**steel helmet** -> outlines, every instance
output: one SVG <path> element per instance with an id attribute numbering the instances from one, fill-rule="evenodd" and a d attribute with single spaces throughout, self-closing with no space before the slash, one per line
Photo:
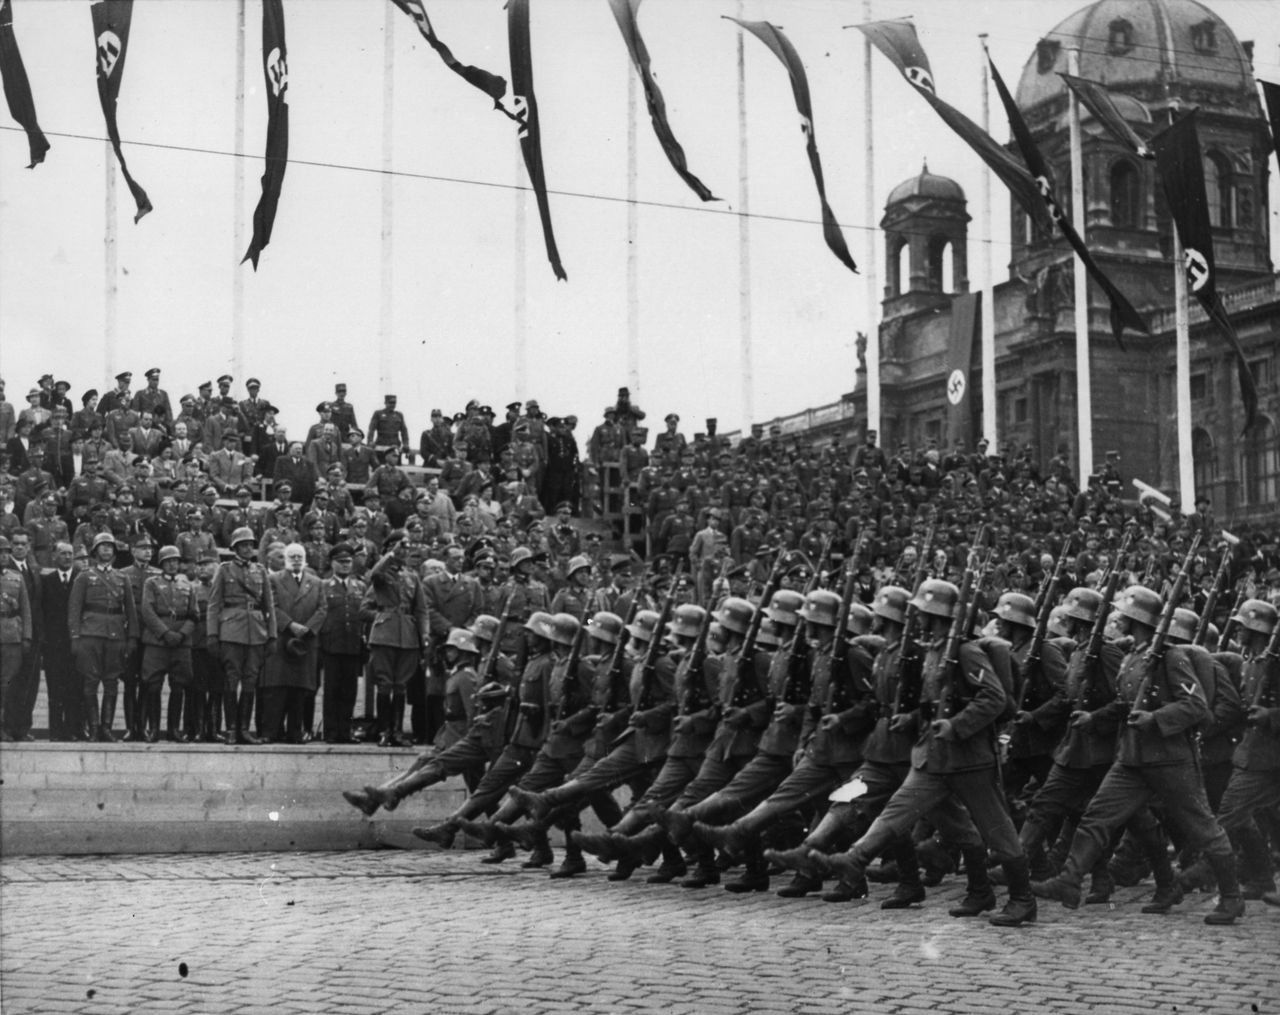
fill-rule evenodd
<path id="1" fill-rule="evenodd" d="M 783 643 L 783 634 L 780 624 L 767 616 L 761 623 L 757 636 L 757 645 L 769 648 L 779 648 Z"/>
<path id="2" fill-rule="evenodd" d="M 173 559 L 181 559 L 181 554 L 177 547 L 172 545 L 164 545 L 158 552 L 157 562 L 162 565 L 166 560 Z"/>
<path id="3" fill-rule="evenodd" d="M 90 552 L 95 552 L 101 545 L 110 545 L 113 550 L 118 546 L 113 535 L 107 531 L 99 534 L 94 538 Z"/>
<path id="4" fill-rule="evenodd" d="M 476 639 L 492 642 L 496 635 L 500 623 L 499 619 L 490 615 L 481 614 L 474 619 L 469 629 Z"/>
<path id="5" fill-rule="evenodd" d="M 667 626 L 672 635 L 696 638 L 706 615 L 706 610 L 696 604 L 684 604 L 677 607 L 673 612 L 672 619 Z"/>
<path id="6" fill-rule="evenodd" d="M 838 594 L 825 590 L 815 590 L 806 596 L 804 605 L 798 614 L 802 619 L 818 625 L 835 627 L 841 606 L 841 598 Z"/>
<path id="7" fill-rule="evenodd" d="M 474 632 L 464 628 L 454 628 L 450 631 L 445 645 L 469 653 L 479 654 L 479 649 Z"/>
<path id="8" fill-rule="evenodd" d="M 895 585 L 887 585 L 879 589 L 875 596 L 871 609 L 874 615 L 901 624 L 905 623 L 905 611 L 911 596 L 910 592 L 906 589 Z"/>
<path id="9" fill-rule="evenodd" d="M 652 640 L 655 628 L 661 616 L 655 611 L 649 610 L 639 610 L 635 616 L 633 622 L 625 628 L 633 639 L 647 643 Z"/>
<path id="10" fill-rule="evenodd" d="M 553 618 L 551 614 L 541 611 L 534 611 L 529 617 L 524 625 L 524 629 L 544 638 L 552 639 Z"/>
<path id="11" fill-rule="evenodd" d="M 1063 603 L 1052 608 L 1048 619 L 1047 632 L 1054 637 L 1070 637 L 1069 622 L 1071 617 L 1067 605 Z"/>
<path id="12" fill-rule="evenodd" d="M 571 646 L 576 639 L 581 626 L 579 620 L 569 613 L 558 613 L 551 617 L 549 637 L 552 641 L 562 645 Z"/>
<path id="13" fill-rule="evenodd" d="M 0 550 L 7 551 L 11 551 L 12 547 L 11 543 L 7 536 L 0 534 Z"/>
<path id="14" fill-rule="evenodd" d="M 1249 599 L 1242 603 L 1236 615 L 1230 618 L 1244 629 L 1270 636 L 1273 631 L 1277 622 L 1277 609 L 1266 601 L 1259 599 Z"/>
<path id="15" fill-rule="evenodd" d="M 528 547 L 522 546 L 518 546 L 511 552 L 509 560 L 509 566 L 513 571 L 519 564 L 533 560 L 534 554 Z"/>
<path id="16" fill-rule="evenodd" d="M 623 618 L 611 612 L 601 611 L 595 614 L 587 621 L 586 630 L 588 635 L 608 644 L 617 644 L 624 628 Z"/>
<path id="17" fill-rule="evenodd" d="M 229 541 L 229 545 L 233 548 L 240 543 L 244 542 L 248 542 L 252 543 L 256 542 L 254 535 L 251 529 L 245 525 L 234 530 Z"/>
<path id="18" fill-rule="evenodd" d="M 874 614 L 867 606 L 859 602 L 851 604 L 846 624 L 846 633 L 850 635 L 858 635 L 867 634 L 870 630 Z"/>
<path id="19" fill-rule="evenodd" d="M 1184 608 L 1176 608 L 1168 632 L 1168 640 L 1173 643 L 1188 644 L 1194 641 L 1200 618 L 1195 611 Z"/>
<path id="20" fill-rule="evenodd" d="M 1022 593 L 1014 592 L 1006 592 L 998 599 L 994 612 L 996 616 L 1010 623 L 1016 624 L 1034 629 L 1036 625 L 1035 606 L 1034 600 Z"/>
<path id="21" fill-rule="evenodd" d="M 800 619 L 798 614 L 805 602 L 804 594 L 788 589 L 779 589 L 774 593 L 765 609 L 765 616 L 779 624 L 791 626 L 797 625 Z"/>
<path id="22" fill-rule="evenodd" d="M 745 635 L 756 610 L 754 605 L 747 600 L 737 597 L 727 597 L 713 616 L 726 631 L 730 631 Z"/>
<path id="23" fill-rule="evenodd" d="M 578 555 L 571 558 L 568 563 L 566 571 L 566 578 L 571 577 L 579 571 L 584 570 L 589 570 L 592 566 L 592 561 L 585 555 Z"/>
<path id="24" fill-rule="evenodd" d="M 709 624 L 707 638 L 708 646 L 713 652 L 718 652 L 723 650 L 725 642 L 725 630 L 719 622 L 714 620 Z"/>
<path id="25" fill-rule="evenodd" d="M 1114 607 L 1117 612 L 1147 626 L 1154 628 L 1158 626 L 1162 608 L 1162 601 L 1157 593 L 1141 585 L 1133 585 L 1126 589 L 1115 598 Z"/>
<path id="26" fill-rule="evenodd" d="M 911 603 L 922 613 L 949 618 L 953 617 L 959 600 L 959 589 L 953 583 L 940 579 L 929 579 L 922 582 Z"/>
<path id="27" fill-rule="evenodd" d="M 1065 612 L 1066 617 L 1089 623 L 1093 623 L 1103 602 L 1102 594 L 1093 589 L 1081 586 L 1070 590 L 1063 599 L 1061 606 Z"/>

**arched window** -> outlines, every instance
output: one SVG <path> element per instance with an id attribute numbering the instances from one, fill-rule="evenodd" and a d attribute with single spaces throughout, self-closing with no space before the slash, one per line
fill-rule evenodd
<path id="1" fill-rule="evenodd" d="M 895 258 L 898 287 L 897 294 L 901 295 L 910 291 L 912 287 L 911 278 L 911 251 L 910 244 L 903 238 Z"/>
<path id="2" fill-rule="evenodd" d="M 1196 492 L 1212 496 L 1211 491 L 1217 477 L 1217 466 L 1212 438 L 1205 428 L 1197 427 L 1192 431 L 1192 447 L 1194 482 Z"/>
<path id="3" fill-rule="evenodd" d="M 1242 503 L 1246 505 L 1275 505 L 1280 497 L 1280 437 L 1274 421 L 1267 414 L 1261 414 L 1258 423 L 1245 437 L 1241 451 L 1240 470 Z"/>
<path id="4" fill-rule="evenodd" d="M 1206 154 L 1204 163 L 1205 187 L 1211 227 L 1230 228 L 1235 224 L 1235 206 L 1232 167 L 1225 155 L 1215 151 L 1211 151 Z"/>
<path id="5" fill-rule="evenodd" d="M 1121 159 L 1112 165 L 1109 176 L 1109 191 L 1111 224 L 1118 228 L 1134 228 L 1140 225 L 1141 217 L 1141 202 L 1140 180 L 1138 170 L 1130 161 Z"/>
<path id="6" fill-rule="evenodd" d="M 1108 39 L 1108 54 L 1113 55 L 1123 55 L 1129 52 L 1133 47 L 1133 26 L 1128 20 L 1120 18 L 1110 21 Z"/>
<path id="7" fill-rule="evenodd" d="M 908 277 L 904 270 L 904 261 L 903 254 L 909 248 L 906 240 L 903 236 L 892 235 L 888 236 L 887 259 L 887 296 L 894 297 L 901 295 L 904 291 L 904 283 Z"/>
<path id="8" fill-rule="evenodd" d="M 933 236 L 929 242 L 928 287 L 931 291 L 950 292 L 954 290 L 954 274 L 951 259 L 948 255 L 951 250 L 951 242 L 946 236 Z"/>

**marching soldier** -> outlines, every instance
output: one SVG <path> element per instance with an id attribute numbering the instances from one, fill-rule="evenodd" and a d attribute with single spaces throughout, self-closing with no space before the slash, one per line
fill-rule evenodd
<path id="1" fill-rule="evenodd" d="M 1140 585 L 1133 585 L 1118 597 L 1113 614 L 1117 634 L 1134 639 L 1117 675 L 1117 709 L 1128 713 L 1119 733 L 1115 759 L 1077 827 L 1064 871 L 1055 878 L 1034 883 L 1034 892 L 1041 897 L 1056 899 L 1071 909 L 1080 905 L 1080 880 L 1106 848 L 1114 833 L 1132 821 L 1153 799 L 1163 803 L 1168 819 L 1183 832 L 1190 848 L 1201 850 L 1219 885 L 1219 904 L 1204 919 L 1211 924 L 1232 924 L 1245 912 L 1230 842 L 1209 809 L 1190 733 L 1206 721 L 1211 713 L 1190 652 L 1180 645 L 1148 653 L 1161 620 L 1161 597 Z M 1152 912 L 1167 911 L 1180 894 L 1169 873 L 1157 869 L 1157 891 Z"/>
<path id="2" fill-rule="evenodd" d="M 518 625 L 529 618 L 536 611 L 548 612 L 550 605 L 546 586 L 534 577 L 534 554 L 528 547 L 519 546 L 511 553 L 509 563 L 510 574 L 503 586 L 493 613 L 500 616 L 506 611 L 508 602 L 512 603 L 511 610 L 512 624 L 509 629 L 519 630 Z M 517 632 L 506 635 L 502 648 L 504 652 L 516 652 L 520 646 Z"/>
<path id="3" fill-rule="evenodd" d="M 255 697 L 267 655 L 274 650 L 277 638 L 275 610 L 266 568 L 256 561 L 256 542 L 251 528 L 241 527 L 233 532 L 229 541 L 233 558 L 219 566 L 211 585 L 207 617 L 208 649 L 221 663 L 225 674 L 224 695 L 228 745 L 260 743 L 250 729 Z"/>
<path id="4" fill-rule="evenodd" d="M 958 640 L 956 618 L 968 612 L 956 585 L 932 578 L 923 582 L 913 601 L 925 619 L 927 645 L 919 707 L 912 716 L 918 731 L 908 776 L 867 831 L 847 853 L 830 856 L 813 850 L 810 855 L 818 866 L 852 881 L 863 875 L 872 858 L 909 831 L 921 817 L 935 811 L 953 795 L 967 807 L 978 830 L 953 821 L 949 838 L 960 846 L 966 858 L 968 882 L 965 900 L 949 912 L 956 917 L 976 916 L 995 907 L 995 897 L 986 874 L 984 844 L 1004 867 L 1011 897 L 1002 911 L 990 919 L 999 926 L 1020 926 L 1035 919 L 1036 903 L 1031 893 L 1026 859 L 1004 804 L 997 781 L 993 726 L 1006 706 L 1007 695 L 986 653 L 975 642 Z M 954 667 L 948 657 L 950 647 L 955 652 Z"/>
<path id="5" fill-rule="evenodd" d="M 101 533 L 94 538 L 91 550 L 92 565 L 78 574 L 73 584 L 68 609 L 68 625 L 77 668 L 84 682 L 86 738 L 104 742 L 114 742 L 113 726 L 118 684 L 124 670 L 125 660 L 138 636 L 139 624 L 136 604 L 127 576 L 112 567 L 115 555 L 115 540 L 110 533 Z M 94 717 L 99 718 L 95 734 L 90 731 Z M 97 694 L 99 684 L 103 689 L 100 710 Z"/>

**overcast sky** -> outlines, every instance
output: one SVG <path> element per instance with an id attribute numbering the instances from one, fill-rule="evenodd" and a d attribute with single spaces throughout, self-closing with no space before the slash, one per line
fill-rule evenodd
<path id="1" fill-rule="evenodd" d="M 291 125 L 289 165 L 274 233 L 255 275 L 233 243 L 237 217 L 247 240 L 260 187 L 266 118 L 260 63 L 261 5 L 248 0 L 244 205 L 233 207 L 236 0 L 138 0 L 118 112 L 126 159 L 156 208 L 136 226 L 128 190 L 119 184 L 119 324 L 113 359 L 104 347 L 104 130 L 94 79 L 94 43 L 88 0 L 14 0 L 16 32 L 51 149 L 44 164 L 28 172 L 22 131 L 0 129 L 0 366 L 13 402 L 46 370 L 73 383 L 73 396 L 107 383 L 108 369 L 164 369 L 163 385 L 174 397 L 231 368 L 232 276 L 244 274 L 246 367 L 235 386 L 254 373 L 294 430 L 310 425 L 315 402 L 345 380 L 363 423 L 382 400 L 379 357 L 385 0 L 285 0 Z M 512 124 L 440 61 L 398 9 L 394 21 L 393 212 L 391 386 L 415 435 L 434 406 L 453 412 L 474 396 L 499 408 L 512 397 L 536 397 L 549 414 L 577 413 L 588 430 L 627 378 L 627 79 L 634 73 L 605 0 L 531 0 L 533 57 L 553 222 L 568 280 L 557 283 L 546 260 L 532 194 L 527 199 L 525 278 L 528 383 L 516 391 L 516 205 L 525 180 Z M 737 0 L 645 0 L 639 18 L 673 126 L 692 170 L 724 201 L 703 206 L 669 168 L 640 103 L 638 173 L 641 361 L 637 401 L 655 418 L 679 410 L 689 433 L 716 415 L 724 431 L 741 425 L 736 28 L 720 16 L 739 13 Z M 850 274 L 823 245 L 815 191 L 784 68 L 758 40 L 745 39 L 755 420 L 834 401 L 854 387 L 855 333 L 872 323 L 864 278 Z M 883 283 L 882 236 L 864 212 L 863 36 L 842 27 L 865 19 L 863 0 L 745 0 L 742 14 L 783 27 L 807 65 L 829 198 L 855 260 L 864 265 L 872 242 Z M 1012 87 L 1040 37 L 1082 5 L 1073 0 L 872 0 L 874 18 L 913 16 L 941 95 L 978 120 L 981 114 L 980 31 Z M 980 284 L 981 167 L 877 52 L 873 64 L 876 219 L 890 190 L 922 165 L 960 181 L 970 199 L 970 278 Z M 436 30 L 460 58 L 510 78 L 501 0 L 427 0 Z M 1256 40 L 1256 74 L 1280 81 L 1280 23 L 1273 0 L 1233 0 L 1211 4 L 1241 38 Z M 996 182 L 993 250 L 998 280 L 1008 276 L 1007 195 Z M 1280 198 L 1272 172 L 1273 258 Z M 1009 137 L 993 93 L 993 134 Z"/>

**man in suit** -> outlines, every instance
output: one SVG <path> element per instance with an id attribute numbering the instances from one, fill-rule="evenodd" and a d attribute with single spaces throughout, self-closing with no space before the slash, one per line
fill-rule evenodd
<path id="1" fill-rule="evenodd" d="M 149 460 L 159 455 L 166 439 L 165 432 L 154 425 L 154 417 L 151 412 L 145 411 L 140 414 L 138 424 L 129 430 L 127 436 L 127 449 Z"/>
<path id="2" fill-rule="evenodd" d="M 304 715 L 308 699 L 313 699 L 317 689 L 318 655 L 318 635 L 323 626 L 327 607 L 327 598 L 323 580 L 306 569 L 306 550 L 296 542 L 285 546 L 285 570 L 270 575 L 279 641 L 276 651 L 267 656 L 262 682 L 263 704 L 263 734 L 268 741 L 303 742 Z"/>
<path id="3" fill-rule="evenodd" d="M 83 740 L 82 689 L 72 654 L 67 614 L 72 584 L 81 569 L 74 567 L 74 549 L 68 541 L 59 541 L 54 546 L 51 569 L 41 574 L 39 590 L 40 608 L 41 650 L 48 694 L 49 732 L 51 741 Z"/>
<path id="4" fill-rule="evenodd" d="M 302 505 L 304 509 L 309 505 L 314 493 L 318 476 L 314 463 L 303 455 L 303 444 L 295 441 L 290 443 L 288 457 L 276 459 L 272 472 L 273 480 L 276 484 L 287 481 L 293 489 L 292 502 Z"/>
<path id="5" fill-rule="evenodd" d="M 254 466 L 252 461 L 244 455 L 240 448 L 239 436 L 234 432 L 226 432 L 223 436 L 224 445 L 210 455 L 207 468 L 210 481 L 217 489 L 220 494 L 226 495 L 252 478 Z"/>
<path id="6" fill-rule="evenodd" d="M 30 648 L 24 653 L 21 665 L 9 683 L 4 720 L 4 732 L 16 741 L 30 740 L 33 712 L 39 686 L 40 643 L 42 636 L 39 570 L 31 554 L 31 537 L 26 531 L 15 531 L 10 538 L 12 550 L 12 568 L 18 572 L 23 582 L 29 607 L 31 622 Z"/>

